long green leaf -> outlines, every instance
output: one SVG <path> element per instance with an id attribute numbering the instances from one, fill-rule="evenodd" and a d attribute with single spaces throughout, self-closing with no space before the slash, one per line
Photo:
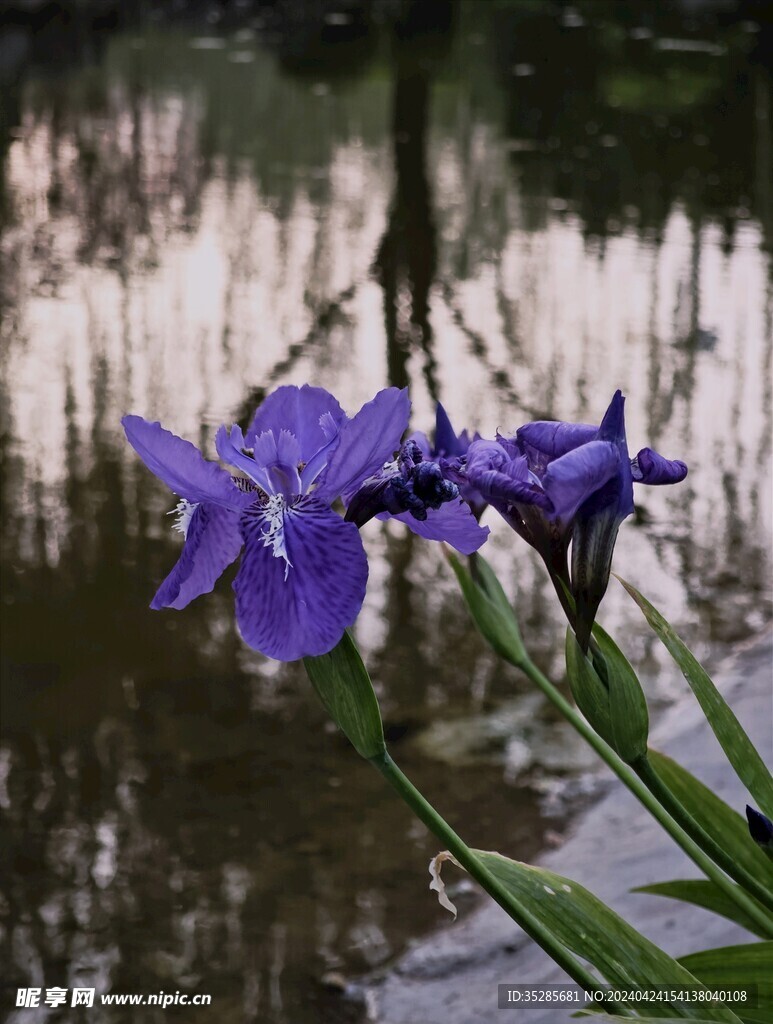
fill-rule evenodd
<path id="1" fill-rule="evenodd" d="M 632 585 L 618 577 L 624 587 L 642 611 L 649 624 L 658 636 L 678 665 L 701 706 L 711 727 L 735 771 L 754 798 L 762 811 L 769 817 L 773 817 L 773 779 L 759 754 L 730 708 L 706 672 L 668 622 Z"/>
<path id="2" fill-rule="evenodd" d="M 681 879 L 634 888 L 632 892 L 663 896 L 701 907 L 737 923 L 755 935 L 766 937 L 759 925 L 750 917 L 725 893 L 712 881 L 705 879 Z"/>
<path id="3" fill-rule="evenodd" d="M 513 861 L 496 853 L 476 851 L 476 855 L 516 898 L 530 907 L 565 946 L 591 963 L 610 985 L 624 987 L 645 987 L 655 985 L 694 986 L 699 983 L 690 972 L 642 935 L 589 891 L 575 882 L 545 869 Z M 726 1006 L 709 1007 L 685 1002 L 670 1004 L 665 1002 L 656 1009 L 651 1003 L 646 1010 L 660 1018 L 678 1015 L 699 1020 L 738 1022 L 739 1018 Z"/>
<path id="4" fill-rule="evenodd" d="M 662 780 L 696 821 L 731 855 L 738 865 L 773 892 L 773 864 L 751 838 L 744 818 L 676 761 L 657 751 L 651 749 L 648 754 L 651 765 Z"/>
<path id="5" fill-rule="evenodd" d="M 710 989 L 733 987 L 755 989 L 756 1001 L 750 1007 L 754 1014 L 767 1014 L 767 1021 L 773 1020 L 773 941 L 715 948 L 691 954 L 681 958 L 679 962 Z M 739 1013 L 745 1013 L 744 1008 L 738 1003 Z"/>

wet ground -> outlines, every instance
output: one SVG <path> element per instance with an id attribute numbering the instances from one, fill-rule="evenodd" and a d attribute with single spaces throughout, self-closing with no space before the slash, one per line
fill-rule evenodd
<path id="1" fill-rule="evenodd" d="M 428 429 L 438 397 L 459 427 L 508 430 L 533 417 L 598 420 L 617 386 L 626 392 L 631 448 L 650 444 L 691 466 L 686 485 L 641 493 L 638 515 L 623 527 L 614 567 L 637 583 L 709 660 L 769 621 L 773 182 L 768 29 L 753 7 L 709 16 L 634 4 L 477 3 L 414 5 L 385 3 L 251 4 L 131 17 L 103 2 L 90 17 L 45 19 L 24 3 L 0 20 L 2 277 L 2 721 L 0 797 L 4 820 L 0 947 L 6 986 L 91 984 L 119 992 L 212 992 L 219 1020 L 319 1021 L 325 1011 L 324 974 L 359 972 L 386 962 L 440 919 L 424 877 L 435 844 L 328 726 L 300 669 L 271 663 L 242 646 L 234 629 L 229 581 L 182 613 L 151 613 L 148 600 L 175 557 L 180 537 L 169 529 L 170 497 L 121 440 L 119 417 L 141 413 L 210 448 L 219 423 L 246 419 L 261 396 L 278 384 L 311 381 L 329 388 L 350 412 L 388 383 L 411 387 L 415 428 Z M 550 830 L 560 832 L 572 807 L 543 796 L 589 763 L 515 674 L 498 667 L 472 632 L 441 553 L 394 528 L 366 528 L 372 583 L 356 632 L 378 686 L 395 756 L 460 829 L 481 845 L 532 857 Z M 530 646 L 543 667 L 560 675 L 562 624 L 541 567 L 494 518 L 487 552 L 515 599 Z M 654 704 L 668 704 L 681 685 L 630 603 L 612 587 L 601 617 L 641 668 Z M 147 1011 L 91 1011 L 88 1020 L 152 1020 Z"/>

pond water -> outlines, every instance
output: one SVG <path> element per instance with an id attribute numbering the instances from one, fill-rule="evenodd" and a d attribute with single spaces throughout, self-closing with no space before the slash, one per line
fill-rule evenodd
<path id="1" fill-rule="evenodd" d="M 176 556 L 180 537 L 169 529 L 170 497 L 123 442 L 119 419 L 127 410 L 153 419 L 210 449 L 219 423 L 244 420 L 273 386 L 310 381 L 330 389 L 350 412 L 387 384 L 410 387 L 414 428 L 429 429 L 438 398 L 459 427 L 510 430 L 535 416 L 598 421 L 617 386 L 625 392 L 631 449 L 649 444 L 691 466 L 684 486 L 639 493 L 639 513 L 622 528 L 614 568 L 641 587 L 709 661 L 770 621 L 773 149 L 768 28 L 721 5 L 706 15 L 701 4 L 401 3 L 290 3 L 193 6 L 194 14 L 120 16 L 105 2 L 79 18 L 47 20 L 29 3 L 0 26 L 2 274 L 2 718 L 0 805 L 4 816 L 0 951 L 9 1006 L 19 985 L 94 985 L 102 992 L 211 992 L 214 1007 L 184 1019 L 283 1023 L 348 1019 L 349 1009 L 319 983 L 331 971 L 348 976 L 386 963 L 412 938 L 446 921 L 426 889 L 434 842 L 327 723 L 299 667 L 273 664 L 240 644 L 233 622 L 230 576 L 184 612 L 151 613 L 147 603 Z M 472 632 L 442 553 L 393 526 L 367 526 L 372 585 L 355 631 L 377 684 L 395 757 L 474 843 L 527 859 L 565 825 L 573 804 L 554 795 L 555 780 L 587 768 L 591 761 L 515 674 L 498 666 Z M 560 679 L 563 626 L 541 566 L 492 515 L 488 553 L 514 600 L 536 660 Z M 670 701 L 682 684 L 619 587 L 611 586 L 600 617 L 640 667 L 654 704 Z M 148 1010 L 89 1010 L 89 1021 L 160 1021 Z M 47 1011 L 20 1010 L 18 1020 L 44 1019 Z"/>

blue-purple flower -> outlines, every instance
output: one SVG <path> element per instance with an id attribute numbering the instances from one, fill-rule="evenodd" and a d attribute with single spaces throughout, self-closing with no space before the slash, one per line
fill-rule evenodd
<path id="1" fill-rule="evenodd" d="M 176 527 L 186 538 L 179 560 L 154 597 L 151 608 L 183 608 L 196 597 L 212 590 L 218 577 L 244 551 L 234 583 L 237 619 L 244 641 L 271 657 L 286 661 L 329 652 L 354 621 L 363 602 L 368 573 L 367 561 L 356 524 L 346 520 L 331 506 L 340 496 L 347 505 L 367 479 L 393 458 L 408 422 L 410 404 L 406 391 L 386 388 L 350 419 L 328 391 L 308 386 L 277 388 L 258 409 L 246 434 L 237 426 L 219 429 L 215 443 L 221 459 L 244 475 L 234 476 L 218 465 L 206 460 L 194 445 L 137 416 L 124 416 L 126 436 L 148 467 L 180 497 Z M 438 537 L 465 551 L 475 550 L 486 538 L 465 506 L 449 492 L 453 512 L 428 503 L 427 520 Z"/>
<path id="2" fill-rule="evenodd" d="M 617 390 L 600 426 L 552 421 L 535 421 L 520 427 L 512 438 L 497 435 L 496 441 L 477 440 L 470 445 L 463 470 L 470 483 L 543 558 L 557 592 L 583 648 L 587 648 L 594 617 L 607 586 L 616 536 L 621 522 L 633 512 L 633 483 L 664 484 L 679 482 L 688 474 L 684 462 L 667 460 L 647 447 L 630 460 L 625 433 L 623 395 Z M 572 572 L 567 568 L 570 541 L 572 548 Z"/>
<path id="3" fill-rule="evenodd" d="M 773 860 L 773 822 L 763 814 L 747 804 L 746 809 L 746 814 L 749 832 L 752 838 L 763 851 Z"/>

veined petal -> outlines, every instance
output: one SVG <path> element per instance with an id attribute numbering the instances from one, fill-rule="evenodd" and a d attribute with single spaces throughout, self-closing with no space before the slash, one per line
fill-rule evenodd
<path id="1" fill-rule="evenodd" d="M 183 549 L 176 564 L 159 588 L 150 606 L 156 610 L 167 607 L 182 609 L 195 598 L 211 591 L 220 575 L 238 556 L 242 546 L 238 513 L 208 502 L 204 502 L 196 506 L 191 517 Z"/>
<path id="2" fill-rule="evenodd" d="M 241 508 L 246 502 L 245 497 L 234 484 L 229 474 L 216 463 L 208 461 L 194 445 L 165 429 L 157 422 L 149 422 L 138 416 L 128 415 L 123 417 L 122 422 L 128 440 L 148 468 L 175 493 L 193 503 L 208 501 L 230 508 Z"/>
<path id="3" fill-rule="evenodd" d="M 320 422 L 324 419 L 329 428 L 331 420 L 338 428 L 347 418 L 334 396 L 322 388 L 305 385 L 300 388 L 293 386 L 283 386 L 270 393 L 258 409 L 246 434 L 247 446 L 252 447 L 256 438 L 262 433 L 272 430 L 277 437 L 282 429 L 291 432 L 298 439 L 302 461 L 308 462 L 318 450 L 330 440 Z"/>
<path id="4" fill-rule="evenodd" d="M 271 483 L 273 493 L 279 493 L 289 497 L 300 495 L 302 487 L 298 467 L 300 460 L 300 446 L 296 437 L 289 430 L 281 430 L 276 434 L 272 431 L 267 431 L 261 434 L 254 440 L 253 457 L 256 464 L 265 470 Z"/>
<path id="5" fill-rule="evenodd" d="M 542 480 L 543 486 L 552 503 L 555 517 L 569 522 L 582 503 L 602 487 L 618 472 L 621 462 L 617 445 L 604 441 L 591 441 L 550 462 Z"/>
<path id="6" fill-rule="evenodd" d="M 234 424 L 229 432 L 224 425 L 219 428 L 216 437 L 216 448 L 222 460 L 243 471 L 268 494 L 274 494 L 274 487 L 264 467 L 256 462 L 254 458 L 245 454 L 242 450 L 247 446 L 241 428 Z"/>
<path id="7" fill-rule="evenodd" d="M 415 533 L 429 540 L 445 541 L 462 554 L 468 555 L 479 549 L 487 539 L 490 531 L 488 527 L 480 527 L 469 507 L 460 497 L 444 504 L 438 509 L 428 509 L 426 520 L 418 520 L 408 512 L 391 517 L 385 513 L 378 516 L 379 519 L 393 518 L 403 523 Z"/>
<path id="8" fill-rule="evenodd" d="M 368 572 L 366 557 L 356 525 L 346 522 L 324 503 L 312 497 L 305 497 L 285 508 L 279 528 L 283 531 L 282 557 L 275 557 L 276 545 L 267 542 L 267 527 L 277 529 L 258 508 L 248 510 L 240 520 L 245 549 L 240 568 L 234 583 L 237 619 L 244 641 L 270 657 L 285 661 L 323 654 L 332 649 L 355 619 L 363 602 Z"/>
<path id="9" fill-rule="evenodd" d="M 639 451 L 632 464 L 633 481 L 651 485 L 660 485 L 679 483 L 687 476 L 688 468 L 685 463 L 679 460 L 668 460 L 650 448 L 645 448 Z"/>
<path id="10" fill-rule="evenodd" d="M 407 389 L 388 388 L 379 392 L 372 401 L 365 404 L 356 415 L 341 427 L 338 445 L 331 457 L 315 493 L 318 498 L 330 501 L 341 495 L 347 500 L 364 480 L 381 468 L 386 461 L 391 460 L 400 443 L 408 422 L 410 407 Z"/>
<path id="11" fill-rule="evenodd" d="M 279 432 L 267 431 L 258 435 L 253 443 L 254 459 L 261 465 L 267 467 L 279 464 L 295 467 L 301 461 L 300 446 L 296 437 L 289 430 L 280 430 Z"/>

